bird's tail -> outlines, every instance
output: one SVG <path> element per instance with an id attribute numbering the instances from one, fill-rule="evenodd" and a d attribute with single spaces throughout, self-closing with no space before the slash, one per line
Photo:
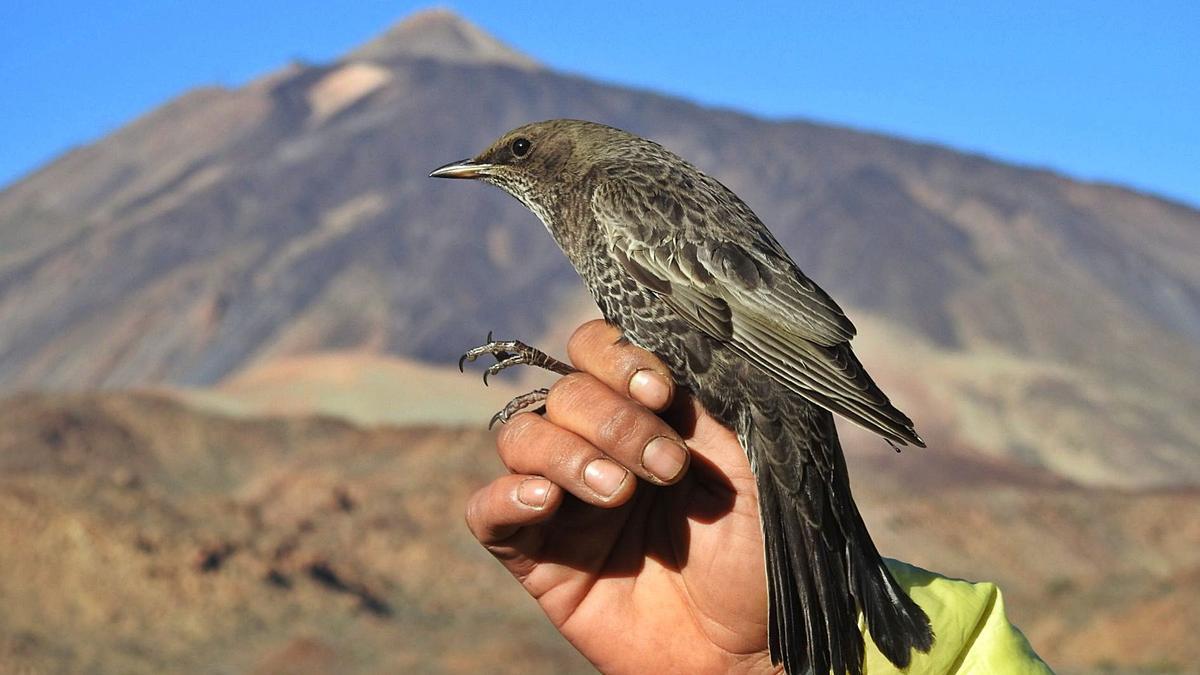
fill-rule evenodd
<path id="1" fill-rule="evenodd" d="M 852 499 L 845 465 L 830 412 L 808 405 L 801 426 L 756 412 L 742 436 L 757 478 L 764 539 L 769 600 L 769 644 L 772 663 L 783 663 L 789 675 L 804 673 L 862 673 L 865 647 L 858 623 L 860 609 L 874 643 L 893 664 L 902 669 L 911 662 L 911 649 L 928 652 L 934 639 L 927 616 L 898 585 L 883 562 Z"/>

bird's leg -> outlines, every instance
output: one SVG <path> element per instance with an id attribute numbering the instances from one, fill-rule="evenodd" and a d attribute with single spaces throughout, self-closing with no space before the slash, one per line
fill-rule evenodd
<path id="1" fill-rule="evenodd" d="M 464 370 L 464 362 L 473 361 L 485 354 L 492 354 L 498 360 L 484 372 L 483 379 L 487 386 L 489 376 L 494 375 L 512 366 L 525 365 L 541 368 L 562 375 L 578 372 L 575 368 L 552 357 L 537 349 L 517 340 L 497 341 L 492 339 L 492 332 L 488 333 L 486 344 L 469 350 L 463 354 L 459 361 L 460 372 Z"/>
<path id="2" fill-rule="evenodd" d="M 523 365 L 538 367 L 562 375 L 578 372 L 576 368 L 556 359 L 537 349 L 517 340 L 495 341 L 489 331 L 486 344 L 469 350 L 459 360 L 459 369 L 463 372 L 465 362 L 473 361 L 486 354 L 490 354 L 496 358 L 497 362 L 486 369 L 483 376 L 484 382 L 487 386 L 489 376 L 494 375 L 512 366 Z M 513 416 L 534 406 L 539 406 L 532 411 L 539 414 L 546 412 L 544 402 L 548 395 L 548 388 L 540 388 L 513 398 L 498 412 L 492 418 L 488 426 L 490 430 L 498 421 L 502 424 L 508 422 Z"/>
<path id="3" fill-rule="evenodd" d="M 512 416 L 524 411 L 532 406 L 540 404 L 538 408 L 533 411 L 538 414 L 543 414 L 545 410 L 544 402 L 548 395 L 549 390 L 545 388 L 540 388 L 515 397 L 511 400 L 498 412 L 491 419 L 487 428 L 491 430 L 498 421 L 502 424 L 507 423 Z"/>

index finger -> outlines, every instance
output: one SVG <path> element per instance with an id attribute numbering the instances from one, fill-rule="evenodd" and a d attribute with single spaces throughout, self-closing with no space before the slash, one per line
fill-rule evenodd
<path id="1" fill-rule="evenodd" d="M 621 339 L 622 335 L 618 329 L 601 320 L 594 320 L 581 325 L 568 341 L 568 354 L 575 366 L 597 378 L 614 390 L 627 396 L 654 411 L 661 411 L 668 407 L 674 395 L 675 386 L 667 367 L 654 355 Z"/>

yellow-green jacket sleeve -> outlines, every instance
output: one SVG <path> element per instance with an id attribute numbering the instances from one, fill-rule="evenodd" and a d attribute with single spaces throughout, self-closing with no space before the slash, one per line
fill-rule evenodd
<path id="1" fill-rule="evenodd" d="M 911 675 L 1052 675 L 1052 671 L 1036 654 L 1025 637 L 1005 616 L 1002 594 L 995 585 L 987 582 L 975 583 L 945 577 L 905 563 L 888 559 L 886 563 L 897 581 L 924 610 L 930 618 L 935 635 L 935 644 L 928 654 L 915 653 L 912 664 L 904 671 L 897 670 L 868 639 L 865 672 L 870 675 L 902 672 Z"/>

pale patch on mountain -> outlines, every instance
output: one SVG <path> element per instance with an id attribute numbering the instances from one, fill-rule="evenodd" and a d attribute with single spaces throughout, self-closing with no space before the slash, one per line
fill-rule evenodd
<path id="1" fill-rule="evenodd" d="M 386 84 L 391 78 L 390 72 L 382 67 L 364 63 L 351 63 L 341 67 L 325 76 L 308 91 L 308 101 L 311 108 L 311 118 L 314 123 L 319 123 L 327 119 Z"/>

